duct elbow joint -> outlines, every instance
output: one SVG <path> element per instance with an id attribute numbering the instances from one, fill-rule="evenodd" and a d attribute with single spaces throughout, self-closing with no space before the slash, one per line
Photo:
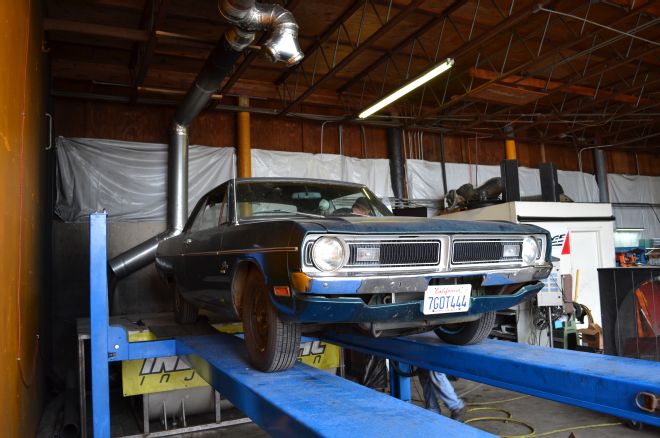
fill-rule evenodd
<path id="1" fill-rule="evenodd" d="M 264 44 L 268 57 L 274 62 L 282 61 L 289 67 L 296 65 L 303 59 L 304 55 L 301 50 L 298 43 L 298 29 L 297 25 L 286 24 L 275 28 L 270 37 Z"/>
<path id="2" fill-rule="evenodd" d="M 298 43 L 298 26 L 293 14 L 289 11 L 278 5 L 258 5 L 263 23 L 272 29 L 270 36 L 264 44 L 267 54 L 274 63 L 280 61 L 285 63 L 290 67 L 297 64 L 303 59 L 304 55 Z"/>
<path id="3" fill-rule="evenodd" d="M 292 13 L 279 5 L 273 4 L 263 4 L 257 3 L 253 0 L 220 0 L 218 5 L 221 16 L 236 26 L 227 33 L 227 41 L 234 50 L 242 50 L 248 46 L 254 38 L 254 33 L 258 31 L 270 31 L 270 35 L 263 45 L 268 56 L 273 62 L 282 61 L 290 67 L 300 62 L 304 56 L 298 42 L 298 26 Z"/>

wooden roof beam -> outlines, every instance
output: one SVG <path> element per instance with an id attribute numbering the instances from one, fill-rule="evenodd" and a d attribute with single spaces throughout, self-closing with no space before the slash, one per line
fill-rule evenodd
<path id="1" fill-rule="evenodd" d="M 614 91 L 606 89 L 597 89 L 581 85 L 571 85 L 556 81 L 550 81 L 543 79 L 531 78 L 515 75 L 511 75 L 498 80 L 499 73 L 495 71 L 477 68 L 470 68 L 470 76 L 478 79 L 495 80 L 500 83 L 507 84 L 512 84 L 544 90 L 552 90 L 562 88 L 565 93 L 580 95 L 595 98 L 596 96 L 604 98 L 610 98 L 616 101 L 631 104 L 636 104 L 639 98 L 638 96 L 626 94 L 618 94 Z M 643 99 L 641 103 L 646 104 L 652 102 L 648 99 Z"/>
<path id="2" fill-rule="evenodd" d="M 588 41 L 595 35 L 603 31 L 603 28 L 599 28 L 591 32 L 586 33 L 579 39 L 570 41 L 540 56 L 534 57 L 501 75 L 497 78 L 489 81 L 464 93 L 437 107 L 433 113 L 425 115 L 426 118 L 439 114 L 443 110 L 474 95 L 490 85 L 505 77 L 516 74 L 545 59 L 550 59 L 565 50 Z M 646 4 L 635 9 L 628 14 L 615 18 L 612 22 L 607 24 L 611 27 L 621 22 L 636 16 L 646 10 L 650 4 Z M 562 86 L 550 92 L 550 94 L 559 91 L 563 91 Z M 536 10 L 537 4 L 528 10 L 532 12 Z M 464 73 L 469 75 L 469 69 Z M 628 58 L 625 63 L 630 62 Z M 459 54 L 461 49 L 459 48 Z"/>
<path id="3" fill-rule="evenodd" d="M 131 65 L 133 73 L 134 97 L 137 93 L 137 88 L 143 83 L 152 60 L 155 49 L 158 42 L 156 31 L 162 24 L 168 12 L 168 0 L 157 0 L 153 2 L 147 2 L 143 15 L 143 21 L 150 29 L 145 29 L 149 34 L 149 39 L 142 45 L 136 45 Z"/>
<path id="4" fill-rule="evenodd" d="M 48 18 L 44 18 L 43 23 L 44 31 L 54 31 L 81 34 L 127 40 L 136 42 L 145 43 L 149 40 L 149 33 L 143 30 L 87 23 L 65 20 Z"/>
<path id="5" fill-rule="evenodd" d="M 95 81 L 107 86 L 115 86 L 119 89 L 125 90 L 132 87 L 132 81 L 128 67 L 123 64 L 100 63 L 92 61 L 77 61 L 58 58 L 53 59 L 51 71 L 54 78 L 68 80 L 88 82 Z M 160 70 L 152 67 L 144 84 L 148 87 L 161 88 L 175 90 L 187 90 L 196 76 L 196 72 L 186 72 L 167 70 Z M 266 99 L 279 102 L 281 97 L 277 88 L 272 82 L 240 79 L 232 86 L 231 93 L 237 95 L 243 95 L 259 99 Z M 353 100 L 357 100 L 357 96 L 339 96 L 333 90 L 322 90 L 315 91 L 308 99 L 306 103 L 343 108 L 347 102 L 354 104 Z"/>
<path id="6" fill-rule="evenodd" d="M 499 34 L 513 27 L 533 14 L 535 10 L 533 7 L 529 7 L 501 21 L 499 24 L 472 40 L 467 42 L 446 56 L 445 57 L 453 58 L 459 55 L 464 57 L 466 53 L 479 47 Z M 385 55 L 357 74 L 353 79 L 342 86 L 339 90 L 343 92 L 363 79 L 372 71 L 388 59 L 389 55 Z M 423 27 L 424 31 L 417 36 L 421 35 L 432 28 L 431 21 L 428 25 Z M 549 0 L 543 0 L 541 3 L 544 7 L 552 2 Z M 452 9 L 448 14 L 442 14 L 442 20 L 456 9 Z M 435 24 L 437 25 L 441 20 L 440 20 Z"/>
<path id="7" fill-rule="evenodd" d="M 442 22 L 446 18 L 466 3 L 466 0 L 457 0 L 439 15 L 426 22 L 424 25 L 412 34 L 388 51 L 376 61 L 338 89 L 338 93 L 344 93 L 352 86 L 357 83 L 382 64 L 393 55 L 400 52 L 415 39 L 420 37 Z"/>
<path id="8" fill-rule="evenodd" d="M 340 61 L 329 71 L 322 77 L 313 84 L 304 92 L 287 105 L 282 111 L 283 115 L 295 106 L 303 102 L 309 96 L 317 90 L 319 86 L 326 82 L 334 76 L 368 48 L 377 40 L 394 28 L 417 8 L 417 7 L 426 0 L 412 0 L 400 13 L 393 17 L 382 26 L 375 32 L 369 36 L 366 40 Z"/>
<path id="9" fill-rule="evenodd" d="M 316 38 L 314 42 L 303 50 L 307 58 L 308 58 L 326 42 L 327 42 L 332 35 L 351 17 L 363 6 L 365 0 L 355 0 L 349 7 L 344 10 L 340 16 L 332 23 L 325 30 L 321 35 Z M 289 69 L 282 74 L 275 82 L 276 85 L 282 85 L 294 70 L 301 67 L 297 66 L 296 67 Z"/>

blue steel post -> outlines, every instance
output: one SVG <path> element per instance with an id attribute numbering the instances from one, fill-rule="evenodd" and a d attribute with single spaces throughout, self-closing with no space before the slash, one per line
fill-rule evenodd
<path id="1" fill-rule="evenodd" d="M 108 373 L 108 311 L 107 278 L 106 229 L 106 213 L 95 213 L 90 215 L 90 302 L 91 350 L 92 396 L 93 429 L 95 438 L 110 438 L 110 433 L 109 378 Z"/>
<path id="2" fill-rule="evenodd" d="M 405 377 L 396 372 L 391 363 L 390 364 L 390 383 L 391 395 L 403 401 L 409 402 L 411 399 L 411 382 L 409 377 Z M 411 366 L 397 361 L 398 369 L 404 373 L 409 373 L 411 369 Z"/>

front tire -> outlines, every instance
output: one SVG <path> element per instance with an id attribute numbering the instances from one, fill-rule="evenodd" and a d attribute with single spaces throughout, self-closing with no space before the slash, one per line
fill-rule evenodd
<path id="1" fill-rule="evenodd" d="M 466 345 L 477 344 L 484 340 L 491 332 L 495 322 L 496 316 L 496 312 L 489 312 L 482 315 L 478 320 L 461 323 L 440 325 L 433 330 L 439 338 L 448 343 L 459 345 Z"/>
<path id="2" fill-rule="evenodd" d="M 270 299 L 266 285 L 261 275 L 252 273 L 244 293 L 241 312 L 244 330 L 245 341 L 249 359 L 255 368 L 265 372 L 272 372 L 285 370 L 293 366 L 297 359 L 299 353 L 301 333 L 301 324 L 282 320 Z"/>
<path id="3" fill-rule="evenodd" d="M 184 299 L 179 289 L 175 283 L 172 288 L 174 296 L 174 309 L 175 321 L 180 324 L 191 324 L 196 322 L 199 312 L 197 307 Z"/>

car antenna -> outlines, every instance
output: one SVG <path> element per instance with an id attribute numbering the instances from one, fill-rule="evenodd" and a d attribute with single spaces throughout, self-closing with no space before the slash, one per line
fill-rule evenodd
<path id="1" fill-rule="evenodd" d="M 232 156 L 232 177 L 233 181 L 232 188 L 233 186 L 234 216 L 234 225 L 239 225 L 238 218 L 238 204 L 236 194 L 236 187 L 237 183 L 236 176 L 236 156 L 235 152 Z"/>

